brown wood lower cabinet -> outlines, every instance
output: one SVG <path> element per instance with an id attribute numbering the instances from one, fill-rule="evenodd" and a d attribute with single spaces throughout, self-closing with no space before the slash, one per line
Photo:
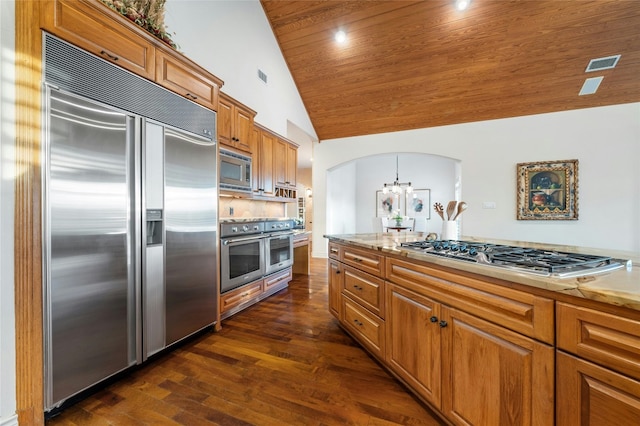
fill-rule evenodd
<path id="1" fill-rule="evenodd" d="M 509 283 L 470 273 L 462 273 L 427 262 L 389 255 L 357 245 L 343 244 L 329 240 L 329 310 L 347 331 L 412 391 L 451 424 L 482 426 L 504 425 L 543 426 L 640 426 L 640 316 L 636 311 L 605 305 L 598 311 L 597 304 L 544 292 L 515 288 Z"/>
<path id="2" fill-rule="evenodd" d="M 417 393 L 455 424 L 466 425 L 553 425 L 553 398 L 554 380 L 553 373 L 554 351 L 552 347 L 441 303 L 402 287 L 387 283 L 387 307 L 386 316 L 387 338 L 387 362 L 390 368 Z"/>
<path id="3" fill-rule="evenodd" d="M 422 397 L 429 402 L 436 408 L 441 408 L 441 331 L 437 322 L 440 315 L 440 304 L 424 296 L 398 286 L 387 283 L 386 289 L 387 351 L 386 357 L 390 368 L 408 384 Z"/>
<path id="4" fill-rule="evenodd" d="M 442 412 L 452 423 L 460 425 L 552 425 L 554 420 L 554 348 L 500 326 L 455 309 L 443 307 L 439 325 L 442 331 Z"/>
<path id="5" fill-rule="evenodd" d="M 617 426 L 640 425 L 640 382 L 608 369 L 565 353 L 558 349 L 556 359 L 557 381 L 557 418 L 556 425 L 561 426 Z"/>

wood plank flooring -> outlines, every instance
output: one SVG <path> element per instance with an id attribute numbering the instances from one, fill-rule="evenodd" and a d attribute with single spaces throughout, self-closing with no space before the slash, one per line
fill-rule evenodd
<path id="1" fill-rule="evenodd" d="M 373 360 L 340 327 L 327 308 L 327 263 L 325 259 L 312 259 L 312 276 L 295 275 L 289 288 L 224 321 L 220 332 L 205 334 L 162 356 L 65 410 L 46 422 L 48 426 L 136 425 L 224 425 L 235 426 L 258 425 L 347 425 L 370 426 L 409 425 L 442 426 L 441 421 Z"/>

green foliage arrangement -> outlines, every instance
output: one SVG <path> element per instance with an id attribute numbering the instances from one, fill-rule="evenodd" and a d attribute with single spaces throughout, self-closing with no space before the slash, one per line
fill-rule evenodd
<path id="1" fill-rule="evenodd" d="M 174 43 L 164 24 L 164 7 L 166 0 L 100 0 L 105 5 L 121 14 L 170 46 L 177 50 L 178 44 Z"/>

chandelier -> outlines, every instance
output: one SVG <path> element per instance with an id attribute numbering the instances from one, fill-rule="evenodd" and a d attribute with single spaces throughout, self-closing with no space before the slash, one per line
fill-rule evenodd
<path id="1" fill-rule="evenodd" d="M 410 182 L 403 183 L 399 182 L 398 173 L 398 156 L 396 156 L 396 180 L 392 183 L 384 183 L 382 191 L 383 191 L 383 194 L 387 194 L 390 190 L 393 193 L 398 194 L 402 193 L 403 187 L 406 187 L 406 193 L 412 193 L 413 189 Z"/>

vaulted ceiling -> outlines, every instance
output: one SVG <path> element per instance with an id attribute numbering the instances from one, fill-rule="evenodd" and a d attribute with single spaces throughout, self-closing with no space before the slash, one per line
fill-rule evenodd
<path id="1" fill-rule="evenodd" d="M 466 11 L 456 11 L 453 0 L 400 1 L 298 1 L 260 0 L 320 140 L 461 123 L 640 101 L 640 1 L 636 0 L 473 0 Z M 584 72 L 590 60 L 618 54 L 622 55 L 615 68 L 598 72 Z M 578 94 L 586 78 L 605 77 L 595 94 L 582 96 Z M 334 35 L 340 28 L 347 33 L 347 42 L 341 45 L 335 42 Z"/>

